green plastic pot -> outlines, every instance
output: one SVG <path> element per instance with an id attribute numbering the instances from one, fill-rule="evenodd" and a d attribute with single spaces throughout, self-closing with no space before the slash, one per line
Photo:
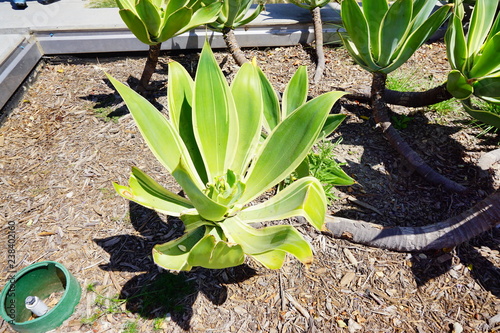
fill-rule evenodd
<path id="1" fill-rule="evenodd" d="M 42 333 L 56 328 L 72 315 L 81 298 L 81 287 L 76 279 L 62 264 L 52 261 L 43 261 L 26 267 L 21 270 L 11 278 L 0 294 L 0 316 L 15 330 L 19 332 L 34 333 Z M 29 296 L 36 296 L 42 300 L 48 298 L 52 293 L 64 291 L 62 296 L 58 303 L 45 314 L 32 320 L 28 320 L 32 314 L 25 306 L 25 299 Z"/>

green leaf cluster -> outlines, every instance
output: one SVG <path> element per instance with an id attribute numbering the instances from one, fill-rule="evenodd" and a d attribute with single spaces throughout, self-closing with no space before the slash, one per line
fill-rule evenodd
<path id="1" fill-rule="evenodd" d="M 247 24 L 254 20 L 264 9 L 264 3 L 258 3 L 253 12 L 249 13 L 251 5 L 253 4 L 253 0 L 222 0 L 222 6 L 220 11 L 216 20 L 208 25 L 210 29 L 221 32 L 225 29 L 233 29 Z"/>
<path id="2" fill-rule="evenodd" d="M 469 99 L 473 95 L 491 103 L 500 103 L 500 15 L 495 16 L 499 4 L 498 0 L 477 0 L 473 10 L 467 35 L 465 34 L 462 22 L 464 14 L 462 3 L 456 4 L 445 38 L 447 49 L 447 54 L 452 70 L 448 75 L 447 86 L 448 91 L 455 97 L 462 100 L 465 109 L 470 115 L 479 120 L 496 127 L 500 127 L 500 117 L 493 113 L 475 109 Z"/>
<path id="3" fill-rule="evenodd" d="M 451 5 L 444 5 L 432 14 L 436 1 L 422 0 L 396 0 L 390 6 L 387 0 L 362 0 L 361 6 L 354 0 L 343 0 L 341 4 L 341 17 L 348 36 L 340 35 L 346 48 L 355 61 L 365 69 L 371 72 L 389 73 L 396 69 L 406 62 L 421 45 L 444 23 L 450 12 Z"/>
<path id="4" fill-rule="evenodd" d="M 185 233 L 181 238 L 153 247 L 153 259 L 159 266 L 173 270 L 189 270 L 195 266 L 210 268 L 224 268 L 242 264 L 247 254 L 269 268 L 280 268 L 288 252 L 307 265 L 312 262 L 312 251 L 309 245 L 295 228 L 285 225 L 256 228 L 251 224 L 301 215 L 317 229 L 322 229 L 326 212 L 326 200 L 323 188 L 317 179 L 309 176 L 299 179 L 266 201 L 251 206 L 251 202 L 279 183 L 294 171 L 306 157 L 312 146 L 329 125 L 325 125 L 332 105 L 345 93 L 329 92 L 307 102 L 302 78 L 305 74 L 305 68 L 299 70 L 287 86 L 282 107 L 272 86 L 261 70 L 251 62 L 241 67 L 230 86 L 226 80 L 214 57 L 209 45 L 205 42 L 194 81 L 180 64 L 172 61 L 169 65 L 168 104 L 169 112 L 168 120 L 145 99 L 123 84 L 110 77 L 112 83 L 124 99 L 144 139 L 155 156 L 182 187 L 187 198 L 182 197 L 166 189 L 137 168 L 133 168 L 128 187 L 115 184 L 116 191 L 125 198 L 168 215 L 180 217 L 185 226 Z M 261 135 L 263 127 L 267 133 L 265 137 Z"/>
<path id="5" fill-rule="evenodd" d="M 218 1 L 212 1 L 206 4 L 205 0 L 116 0 L 119 10 L 119 14 L 127 26 L 136 37 L 142 42 L 148 45 L 154 45 L 159 44 L 175 36 L 199 26 L 214 21 L 221 9 L 222 4 Z"/>
<path id="6" fill-rule="evenodd" d="M 300 7 L 308 10 L 312 10 L 315 8 L 320 7 L 320 8 L 325 6 L 326 5 L 331 1 L 329 0 L 301 0 L 303 1 L 295 0 L 290 0 L 290 2 Z"/>

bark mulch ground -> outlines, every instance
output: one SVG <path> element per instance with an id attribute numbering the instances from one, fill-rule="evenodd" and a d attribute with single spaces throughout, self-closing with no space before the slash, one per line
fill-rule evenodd
<path id="1" fill-rule="evenodd" d="M 83 289 L 82 298 L 73 315 L 56 332 L 389 332 L 450 332 L 461 327 L 466 332 L 496 332 L 500 330 L 500 229 L 494 229 L 456 248 L 433 253 L 400 253 L 362 246 L 321 234 L 297 220 L 284 221 L 294 225 L 312 242 L 316 259 L 309 270 L 290 256 L 281 270 L 266 270 L 250 259 L 244 266 L 222 270 L 197 269 L 176 275 L 159 269 L 151 259 L 151 247 L 181 235 L 182 227 L 179 221 L 126 201 L 115 193 L 112 183 L 127 184 L 131 166 L 137 166 L 173 191 L 181 190 L 150 153 L 122 102 L 105 78 L 104 69 L 119 80 L 135 85 L 144 65 L 144 55 L 46 57 L 17 101 L 4 110 L 0 131 L 0 207 L 2 262 L 7 263 L 7 221 L 15 221 L 16 249 L 16 271 L 38 261 L 53 260 L 64 264 L 77 278 Z M 431 166 L 470 189 L 466 194 L 449 193 L 429 184 L 406 167 L 375 126 L 368 106 L 358 102 L 343 100 L 339 111 L 349 115 L 330 141 L 343 140 L 333 151 L 357 184 L 336 190 L 337 200 L 330 205 L 330 214 L 388 225 L 424 225 L 447 219 L 467 209 L 500 187 L 499 166 L 484 176 L 474 164 L 482 154 L 498 146 L 499 136 L 491 133 L 478 137 L 481 130 L 473 125 L 457 103 L 451 103 L 447 112 L 439 112 L 434 108 L 411 109 L 394 108 L 412 117 L 402 134 Z M 307 65 L 311 78 L 314 71 L 314 54 L 309 46 L 244 50 L 250 58 L 254 56 L 280 93 L 299 65 Z M 371 76 L 353 63 L 344 48 L 326 47 L 326 75 L 320 83 L 311 87 L 311 97 L 337 88 L 357 92 L 368 91 Z M 444 82 L 448 68 L 444 46 L 440 42 L 424 46 L 393 78 L 421 89 Z M 148 97 L 163 111 L 166 107 L 166 64 L 172 59 L 181 62 L 192 74 L 196 69 L 198 53 L 163 53 Z M 238 69 L 231 58 L 221 51 L 215 53 L 230 80 Z M 13 272 L 5 265 L 0 265 L 0 285 L 4 286 Z M 11 330 L 2 320 L 0 332 Z"/>

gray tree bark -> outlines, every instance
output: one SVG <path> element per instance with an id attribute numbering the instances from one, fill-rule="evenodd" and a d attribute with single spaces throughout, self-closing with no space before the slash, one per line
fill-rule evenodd
<path id="1" fill-rule="evenodd" d="M 423 227 L 387 227 L 359 220 L 354 220 L 332 216 L 327 216 L 325 222 L 326 232 L 337 238 L 342 238 L 357 243 L 384 249 L 407 252 L 411 252 L 431 250 L 438 250 L 455 247 L 500 224 L 500 192 L 497 191 L 465 212 L 444 221 Z"/>

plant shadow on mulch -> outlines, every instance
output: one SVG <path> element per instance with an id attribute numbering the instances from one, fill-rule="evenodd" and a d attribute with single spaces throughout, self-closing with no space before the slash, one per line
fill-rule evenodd
<path id="1" fill-rule="evenodd" d="M 364 124 L 343 122 L 338 130 L 345 144 L 360 145 L 365 149 L 359 162 L 349 161 L 343 168 L 350 175 L 357 174 L 363 169 L 362 164 L 376 165 L 381 163 L 387 172 L 392 176 L 388 186 L 401 195 L 395 199 L 401 201 L 403 205 L 409 205 L 403 214 L 398 209 L 382 211 L 382 215 L 364 215 L 355 209 L 339 209 L 335 215 L 353 219 L 364 219 L 383 226 L 424 226 L 448 219 L 483 199 L 484 193 L 489 194 L 495 192 L 492 176 L 487 174 L 474 164 L 466 163 L 462 160 L 465 147 L 451 136 L 467 125 L 461 120 L 445 124 L 430 123 L 424 115 L 416 113 L 407 128 L 400 131 L 410 145 L 436 169 L 446 176 L 456 181 L 467 178 L 466 185 L 470 190 L 465 193 L 450 193 L 426 182 L 423 178 L 406 169 L 402 159 L 383 137 L 381 131 L 372 129 L 376 126 L 372 119 Z M 494 228 L 455 248 L 456 253 L 462 264 L 470 270 L 477 283 L 494 295 L 500 298 L 500 269 L 480 253 L 475 247 L 487 246 L 492 250 L 500 250 L 500 229 Z M 423 286 L 429 281 L 452 270 L 452 256 L 444 251 L 433 252 L 413 253 L 411 259 L 413 275 L 418 286 Z M 374 185 L 377 179 L 388 178 L 387 174 L 372 169 L 370 178 L 363 181 L 363 185 L 351 188 L 339 187 L 338 189 L 348 195 L 354 196 L 363 201 L 371 199 L 367 193 L 377 193 L 381 198 L 375 202 L 382 205 L 386 199 L 382 190 Z M 360 116 L 371 117 L 371 110 L 361 105 L 342 103 L 349 112 Z M 412 203 L 411 197 L 419 198 L 422 191 L 427 193 L 429 205 L 437 205 L 431 209 L 417 209 L 427 202 Z M 483 139 L 483 144 L 494 145 L 499 136 Z M 383 150 L 384 154 L 370 153 Z M 360 133 L 359 127 L 366 127 Z M 441 155 L 440 159 L 434 156 Z"/>
<path id="2" fill-rule="evenodd" d="M 496 267 L 493 263 L 483 256 L 475 247 L 487 246 L 492 250 L 500 250 L 500 229 L 494 228 L 457 247 L 456 252 L 461 264 L 469 269 L 472 276 L 478 284 L 495 296 L 500 298 L 500 268 Z M 452 256 L 442 251 L 426 252 L 424 256 L 417 254 L 413 254 L 411 259 L 412 265 L 412 271 L 418 287 L 424 286 L 429 281 L 449 271 L 452 267 Z"/>
<path id="3" fill-rule="evenodd" d="M 123 98 L 117 92 L 111 82 L 107 79 L 102 79 L 108 87 L 114 91 L 113 93 L 105 94 L 92 94 L 79 98 L 95 103 L 93 107 L 95 110 L 105 108 L 109 108 L 113 111 L 107 114 L 107 118 L 120 117 L 129 113 L 129 110 L 123 102 Z M 166 81 L 152 81 L 145 96 L 151 104 L 152 104 L 159 110 L 163 110 L 167 107 L 158 102 L 158 97 L 166 96 L 167 92 L 166 85 Z M 129 87 L 135 87 L 139 85 L 139 80 L 132 76 L 130 76 L 126 81 Z"/>
<path id="4" fill-rule="evenodd" d="M 110 254 L 110 262 L 99 267 L 105 271 L 142 272 L 125 283 L 118 298 L 126 300 L 126 309 L 147 319 L 164 318 L 169 314 L 174 322 L 184 330 L 188 330 L 193 313 L 192 306 L 200 292 L 215 305 L 222 305 L 227 298 L 227 288 L 224 284 L 240 283 L 255 275 L 256 271 L 246 265 L 220 270 L 212 270 L 196 268 L 189 272 L 171 273 L 159 268 L 153 261 L 151 255 L 153 246 L 172 240 L 182 235 L 183 227 L 181 220 L 169 217 L 166 223 L 154 211 L 130 201 L 129 207 L 130 221 L 140 236 L 128 234 L 109 237 L 102 239 L 94 239 L 94 242 Z"/>

